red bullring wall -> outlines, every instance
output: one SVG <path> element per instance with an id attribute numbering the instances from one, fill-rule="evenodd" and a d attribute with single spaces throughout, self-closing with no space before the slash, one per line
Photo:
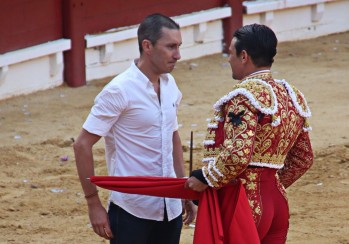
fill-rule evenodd
<path id="1" fill-rule="evenodd" d="M 63 52 L 64 58 L 64 80 L 69 86 L 76 87 L 86 84 L 85 59 L 85 35 L 103 32 L 110 29 L 138 24 L 146 15 L 157 12 L 170 16 L 176 16 L 223 6 L 228 6 L 232 7 L 233 11 L 232 17 L 223 20 L 224 32 L 224 39 L 229 42 L 233 31 L 242 25 L 242 1 L 224 0 L 147 0 L 130 0 L 126 1 L 122 0 L 105 0 L 101 1 L 97 0 L 1 0 L 0 5 L 0 55 L 13 51 L 60 39 L 67 39 L 71 40 L 71 48 Z"/>

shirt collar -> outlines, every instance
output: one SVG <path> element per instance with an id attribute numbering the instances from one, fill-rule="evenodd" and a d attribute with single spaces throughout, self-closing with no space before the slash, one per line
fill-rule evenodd
<path id="1" fill-rule="evenodd" d="M 131 70 L 135 73 L 137 74 L 137 78 L 144 84 L 147 85 L 151 82 L 145 74 L 140 70 L 136 64 L 138 60 L 139 59 L 135 59 L 132 63 L 131 66 Z M 163 82 L 168 82 L 169 78 L 168 73 L 165 73 L 160 75 L 160 81 Z"/>
<path id="2" fill-rule="evenodd" d="M 268 79 L 272 78 L 271 70 L 269 70 L 265 69 L 267 70 L 262 70 L 252 73 L 241 80 L 244 81 L 242 80 L 253 79 Z"/>

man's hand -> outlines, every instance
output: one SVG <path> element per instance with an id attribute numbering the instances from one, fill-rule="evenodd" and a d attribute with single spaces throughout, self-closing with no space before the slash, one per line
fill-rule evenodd
<path id="1" fill-rule="evenodd" d="M 89 216 L 91 224 L 95 233 L 104 238 L 108 240 L 112 239 L 113 237 L 112 230 L 111 232 L 108 215 L 104 207 L 99 203 L 91 203 L 93 204 L 88 203 Z"/>
<path id="2" fill-rule="evenodd" d="M 186 189 L 190 189 L 195 191 L 200 192 L 204 191 L 209 186 L 203 183 L 195 177 L 193 176 L 191 176 L 186 182 L 184 186 Z"/>
<path id="3" fill-rule="evenodd" d="M 183 219 L 183 223 L 186 225 L 188 225 L 193 222 L 196 217 L 197 209 L 197 208 L 194 203 L 190 200 L 182 200 L 184 216 Z"/>

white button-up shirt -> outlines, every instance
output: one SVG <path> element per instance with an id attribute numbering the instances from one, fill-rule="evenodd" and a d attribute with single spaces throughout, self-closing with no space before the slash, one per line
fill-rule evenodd
<path id="1" fill-rule="evenodd" d="M 164 74 L 160 76 L 160 102 L 152 84 L 133 62 L 130 68 L 113 79 L 97 96 L 93 107 L 83 126 L 87 131 L 105 138 L 106 154 L 106 159 L 109 175 L 120 176 L 153 176 L 176 177 L 173 165 L 173 144 L 172 140 L 174 131 L 178 129 L 177 116 L 177 109 L 182 96 L 171 74 Z M 182 211 L 181 201 L 177 199 L 164 198 L 133 194 L 128 194 L 112 191 L 110 196 L 110 200 L 128 212 L 139 218 L 158 220 L 163 220 L 165 201 L 169 221 L 180 215 Z"/>

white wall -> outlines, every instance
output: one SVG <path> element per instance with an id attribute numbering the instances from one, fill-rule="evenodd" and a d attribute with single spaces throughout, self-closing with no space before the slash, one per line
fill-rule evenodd
<path id="1" fill-rule="evenodd" d="M 253 2 L 245 2 L 244 4 L 247 12 L 243 17 L 243 25 L 257 23 L 266 24 L 274 30 L 280 42 L 287 41 L 292 41 L 312 38 L 340 32 L 344 32 L 349 30 L 349 0 L 287 0 L 261 1 Z"/>
<path id="2" fill-rule="evenodd" d="M 70 40 L 62 39 L 10 52 L 0 55 L 0 100 L 8 98 L 13 96 L 26 94 L 41 90 L 43 90 L 61 85 L 63 82 L 63 51 L 70 49 L 71 44 Z"/>
<path id="3" fill-rule="evenodd" d="M 89 81 L 96 79 L 113 76 L 125 70 L 135 58 L 139 57 L 138 45 L 136 31 L 139 26 L 134 26 L 124 29 L 112 31 L 103 34 L 93 35 L 88 35 L 85 37 L 87 45 L 86 54 L 86 80 Z M 182 40 L 183 44 L 181 47 L 181 61 L 185 60 L 192 59 L 221 52 L 222 48 L 223 33 L 222 18 L 231 16 L 231 8 L 225 7 L 223 8 L 217 8 L 213 9 L 180 16 L 173 18 L 178 22 L 181 27 Z"/>

